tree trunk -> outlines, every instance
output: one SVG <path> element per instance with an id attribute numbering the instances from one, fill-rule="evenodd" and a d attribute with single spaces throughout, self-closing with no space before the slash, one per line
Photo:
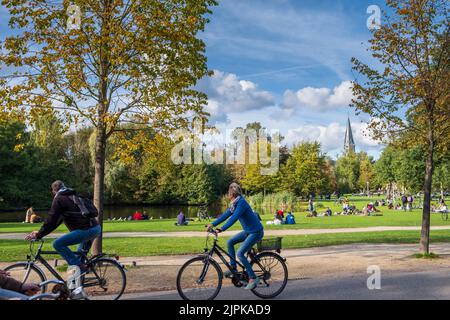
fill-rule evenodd
<path id="1" fill-rule="evenodd" d="M 94 255 L 102 253 L 102 245 L 103 223 L 103 214 L 104 192 L 105 159 L 106 143 L 106 132 L 104 126 L 100 126 L 97 128 L 97 132 L 95 148 L 95 166 L 94 189 L 94 204 L 99 211 L 99 215 L 97 219 L 102 229 L 101 233 L 99 237 L 95 239 L 92 250 Z"/>
<path id="2" fill-rule="evenodd" d="M 422 222 L 422 226 L 420 244 L 422 254 L 429 254 L 430 236 L 430 221 L 431 203 L 432 183 L 432 179 L 434 168 L 434 145 L 432 137 L 429 142 L 427 153 L 426 166 L 424 189 L 423 215 Z"/>

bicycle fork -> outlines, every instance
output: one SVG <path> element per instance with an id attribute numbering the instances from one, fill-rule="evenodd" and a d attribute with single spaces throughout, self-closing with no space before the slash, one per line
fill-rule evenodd
<path id="1" fill-rule="evenodd" d="M 204 263 L 200 277 L 196 281 L 198 285 L 202 284 L 204 281 L 207 273 L 209 269 L 210 264 L 209 259 L 209 257 L 206 257 L 205 259 L 205 263 Z"/>

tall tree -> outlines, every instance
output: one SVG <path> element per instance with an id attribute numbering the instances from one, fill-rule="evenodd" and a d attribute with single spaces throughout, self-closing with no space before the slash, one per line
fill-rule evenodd
<path id="1" fill-rule="evenodd" d="M 431 193 L 435 151 L 447 140 L 450 133 L 450 115 L 448 104 L 450 93 L 449 83 L 450 73 L 449 36 L 450 24 L 448 14 L 448 4 L 446 0 L 386 0 L 391 12 L 385 15 L 384 23 L 378 30 L 374 30 L 373 36 L 370 42 L 372 55 L 383 67 L 379 71 L 352 57 L 354 68 L 364 78 L 354 83 L 355 98 L 353 104 L 357 109 L 369 114 L 375 119 L 370 126 L 376 138 L 388 137 L 393 140 L 403 139 L 405 145 L 412 143 L 424 146 L 426 158 L 425 163 L 423 218 L 420 244 L 422 252 L 429 254 Z"/>
<path id="2" fill-rule="evenodd" d="M 383 151 L 380 157 L 376 162 L 374 166 L 375 176 L 376 183 L 380 186 L 387 188 L 386 189 L 387 196 L 390 200 L 394 198 L 394 192 L 396 184 L 395 170 L 394 163 L 394 159 L 396 155 L 396 150 L 392 146 L 388 145 Z"/>
<path id="3" fill-rule="evenodd" d="M 0 89 L 0 103 L 2 110 L 14 108 L 30 114 L 43 109 L 59 109 L 69 118 L 90 123 L 95 129 L 94 202 L 99 211 L 99 219 L 102 224 L 105 171 L 105 153 L 107 141 L 122 124 L 131 122 L 147 125 L 158 131 L 187 126 L 188 121 L 194 114 L 204 118 L 203 108 L 207 96 L 192 89 L 197 80 L 208 74 L 205 54 L 205 44 L 197 36 L 208 21 L 209 7 L 216 4 L 215 0 L 129 0 L 77 0 L 73 1 L 17 0 L 2 0 L 2 4 L 8 8 L 10 16 L 9 26 L 17 30 L 1 44 L 0 64 L 9 67 L 15 67 L 13 73 Z M 94 253 L 101 252 L 101 237 L 94 243 Z M 75 10 L 68 10 L 69 4 L 76 5 Z M 82 15 L 77 17 L 77 10 Z"/>
<path id="4" fill-rule="evenodd" d="M 298 195 L 308 196 L 308 195 L 328 192 L 330 188 L 330 182 L 327 173 L 327 164 L 325 156 L 321 152 L 319 143 L 303 143 L 293 147 L 290 157 L 281 174 L 286 189 Z"/>
<path id="5" fill-rule="evenodd" d="M 367 194 L 370 190 L 370 188 L 375 186 L 376 184 L 374 180 L 374 176 L 373 161 L 365 152 L 361 152 L 359 155 L 359 170 L 358 185 L 360 190 L 367 190 Z"/>
<path id="6" fill-rule="evenodd" d="M 337 160 L 335 169 L 338 189 L 342 192 L 346 193 L 349 192 L 354 192 L 358 190 L 358 181 L 360 173 L 360 163 L 359 159 L 358 154 L 351 151 L 345 154 Z"/>

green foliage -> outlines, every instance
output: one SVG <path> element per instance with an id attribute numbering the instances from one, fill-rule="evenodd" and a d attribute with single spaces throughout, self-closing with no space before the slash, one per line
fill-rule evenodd
<path id="1" fill-rule="evenodd" d="M 350 151 L 349 153 L 339 158 L 336 163 L 336 176 L 338 188 L 341 192 L 348 193 L 352 192 L 357 191 L 358 187 L 358 181 L 360 173 L 360 162 L 359 158 L 357 154 Z"/>
<path id="2" fill-rule="evenodd" d="M 26 132 L 24 124 L 18 122 L 8 123 L 0 122 L 0 196 L 3 200 L 2 206 L 16 208 L 31 205 L 45 207 L 49 205 L 49 189 L 51 182 L 62 176 L 68 176 L 70 171 L 70 166 L 65 160 L 61 158 L 62 144 L 62 140 L 58 140 L 51 134 L 44 133 L 47 128 L 41 127 L 33 131 L 34 135 Z M 41 134 L 39 143 L 35 140 L 36 134 Z M 51 144 L 48 140 L 52 140 Z"/>
<path id="3" fill-rule="evenodd" d="M 396 155 L 395 149 L 391 146 L 387 146 L 384 150 L 377 162 L 376 162 L 374 167 L 376 180 L 377 184 L 383 186 L 394 183 L 395 181 L 395 174 L 394 169 L 393 160 Z"/>
<path id="4" fill-rule="evenodd" d="M 330 192 L 330 177 L 326 174 L 327 170 L 326 158 L 321 152 L 319 143 L 303 143 L 296 146 L 292 150 L 291 155 L 283 169 L 282 175 L 284 188 L 298 196 L 301 195 L 305 195 L 305 196 L 316 193 L 323 193 Z"/>

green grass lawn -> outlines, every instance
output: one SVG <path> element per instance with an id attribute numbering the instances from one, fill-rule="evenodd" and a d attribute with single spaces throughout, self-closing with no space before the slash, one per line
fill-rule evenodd
<path id="1" fill-rule="evenodd" d="M 201 253 L 205 245 L 205 238 L 109 238 L 104 240 L 104 252 L 112 254 L 116 254 L 122 257 L 136 257 L 160 255 L 168 255 Z M 418 243 L 420 236 L 420 232 L 416 231 L 400 231 L 392 232 L 387 232 L 350 233 L 334 234 L 288 236 L 283 238 L 283 248 L 288 249 L 316 247 L 357 243 L 388 243 L 392 244 L 407 243 Z M 24 260 L 29 252 L 29 247 L 26 242 L 18 240 L 0 240 L 0 262 L 11 262 Z M 450 231 L 432 231 L 431 236 L 432 242 L 450 242 Z M 45 245 L 45 249 L 52 250 L 50 240 Z M 219 241 L 223 244 L 227 238 L 225 237 Z"/>
<path id="2" fill-rule="evenodd" d="M 345 228 L 373 227 L 380 226 L 421 226 L 422 217 L 422 213 L 420 209 L 416 209 L 411 212 L 407 212 L 392 210 L 388 210 L 387 207 L 379 207 L 383 216 L 376 217 L 352 216 L 341 216 L 310 218 L 306 218 L 306 212 L 295 212 L 297 225 L 284 225 L 280 226 L 266 225 L 266 221 L 273 220 L 273 215 L 267 214 L 262 216 L 263 222 L 267 230 L 296 229 L 322 229 Z M 129 221 L 125 222 L 115 221 L 104 221 L 104 232 L 161 232 L 184 231 L 205 231 L 204 226 L 206 222 L 190 222 L 189 226 L 181 227 L 174 226 L 176 219 L 167 219 L 165 220 L 137 221 Z M 24 233 L 39 229 L 41 224 L 32 225 L 19 223 L 0 223 L 0 233 Z M 315 202 L 317 212 L 321 213 L 325 211 L 328 206 L 334 212 L 338 212 L 342 210 L 342 206 L 338 204 L 335 200 L 324 200 Z M 375 198 L 360 197 L 359 196 L 350 198 L 350 204 L 354 205 L 360 210 L 369 202 L 375 202 Z M 443 221 L 440 214 L 431 214 L 431 226 L 450 226 L 450 221 Z M 56 232 L 66 232 L 66 228 L 62 225 Z M 235 230 L 240 228 L 239 222 L 231 229 Z"/>
<path id="3" fill-rule="evenodd" d="M 280 226 L 266 225 L 266 221 L 273 220 L 273 215 L 263 215 L 262 217 L 266 230 L 287 229 L 322 229 L 345 228 L 371 227 L 380 226 L 421 226 L 422 215 L 421 211 L 417 209 L 412 212 L 397 211 L 384 209 L 382 212 L 383 216 L 363 217 L 365 216 L 339 216 L 310 218 L 306 218 L 306 213 L 294 213 L 297 225 L 284 225 Z M 191 222 L 188 226 L 182 227 L 178 227 L 174 225 L 176 220 L 154 220 L 150 221 L 129 221 L 125 222 L 109 221 L 104 221 L 104 232 L 159 232 L 182 231 L 204 231 L 205 222 Z M 19 223 L 0 223 L 0 233 L 13 233 L 30 232 L 40 228 L 40 224 L 36 224 L 32 225 Z M 431 226 L 450 226 L 450 221 L 442 221 L 440 214 L 432 214 L 431 221 Z M 66 232 L 65 226 L 61 226 L 56 232 Z M 232 229 L 239 229 L 240 226 L 238 222 Z M 318 210 L 320 212 L 325 210 Z"/>

